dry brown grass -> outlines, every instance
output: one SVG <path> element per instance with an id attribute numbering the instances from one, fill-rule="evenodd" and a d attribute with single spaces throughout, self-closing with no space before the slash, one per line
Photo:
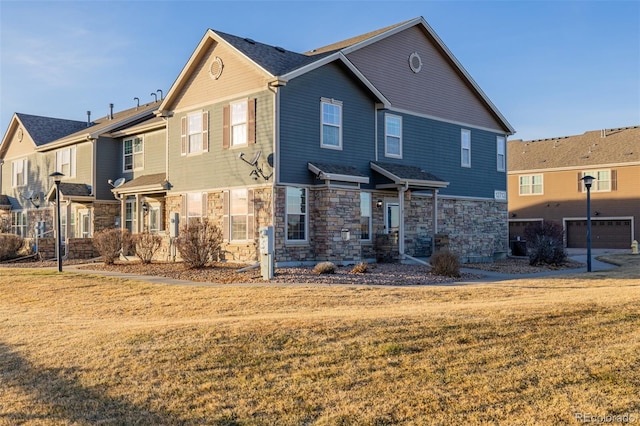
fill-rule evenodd
<path id="1" fill-rule="evenodd" d="M 433 424 L 577 424 L 575 413 L 605 416 L 629 414 L 640 422 L 640 256 L 617 256 L 617 261 L 628 265 L 608 272 L 454 287 L 262 286 L 187 287 L 149 284 L 104 277 L 28 269 L 0 268 L 0 424 L 54 425 L 83 424 L 336 425 Z"/>

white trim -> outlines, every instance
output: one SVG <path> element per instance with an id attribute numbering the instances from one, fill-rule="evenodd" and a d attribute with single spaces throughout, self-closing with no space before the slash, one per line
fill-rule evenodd
<path id="1" fill-rule="evenodd" d="M 623 167 L 629 167 L 640 166 L 640 162 L 631 162 L 629 163 L 611 163 L 603 164 L 585 165 L 581 165 L 562 167 L 542 169 L 533 169 L 513 170 L 509 170 L 508 173 L 510 175 L 518 174 L 539 173 L 553 172 L 568 171 L 583 171 L 586 169 L 618 168 Z"/>
<path id="2" fill-rule="evenodd" d="M 487 131 L 493 133 L 501 135 L 506 135 L 503 129 L 497 129 L 480 126 L 464 122 L 453 120 L 446 119 L 428 114 L 420 113 L 413 111 L 392 107 L 388 107 L 387 110 L 390 111 L 403 114 L 432 120 L 440 122 L 452 124 L 463 127 L 471 129 Z"/>
<path id="3" fill-rule="evenodd" d="M 320 147 L 328 149 L 341 150 L 343 149 L 343 102 L 339 100 L 331 99 L 322 97 L 320 100 L 321 105 L 320 110 Z M 336 127 L 338 128 L 338 145 L 333 145 L 325 144 L 324 139 L 324 128 L 325 124 L 324 119 L 324 113 L 323 109 L 325 104 L 337 107 L 339 108 L 339 124 L 337 125 L 330 123 L 326 123 L 327 126 Z"/>
<path id="4" fill-rule="evenodd" d="M 496 170 L 499 172 L 507 172 L 507 143 L 506 136 L 502 135 L 496 135 Z M 499 159 L 501 154 L 499 149 L 502 148 L 503 163 L 501 164 Z"/>
<path id="5" fill-rule="evenodd" d="M 529 196 L 539 196 L 544 195 L 544 174 L 540 173 L 535 174 L 524 174 L 518 175 L 518 196 L 528 197 Z M 528 185 L 531 191 L 530 193 L 522 193 L 521 190 L 522 185 L 520 181 L 521 177 L 529 177 L 530 181 Z M 533 192 L 533 188 L 534 184 L 532 178 L 535 176 L 541 176 L 541 183 L 542 189 L 540 193 Z"/>
<path id="6" fill-rule="evenodd" d="M 461 167 L 467 168 L 471 168 L 471 130 L 462 128 L 460 132 L 460 148 L 461 158 L 460 156 L 461 163 Z M 468 162 L 464 162 L 464 155 L 465 151 L 468 151 Z M 468 142 L 468 146 L 465 147 L 465 135 L 468 136 L 466 140 Z"/>
<path id="7" fill-rule="evenodd" d="M 144 135 L 133 135 L 129 137 L 123 138 L 122 143 L 122 172 L 127 173 L 142 170 L 144 169 L 145 157 L 145 150 L 144 146 L 145 144 Z M 137 154 L 142 155 L 142 166 L 137 168 L 135 166 L 135 154 L 134 148 L 136 139 L 140 139 L 142 147 L 142 151 Z M 127 141 L 131 141 L 131 163 L 132 169 L 125 169 L 125 145 Z"/>
<path id="8" fill-rule="evenodd" d="M 365 176 L 345 175 L 341 174 L 329 173 L 325 173 L 320 169 L 316 166 L 311 163 L 308 163 L 308 169 L 313 173 L 320 179 L 327 180 L 334 180 L 338 181 L 360 183 L 369 184 L 369 178 Z"/>
<path id="9" fill-rule="evenodd" d="M 308 244 L 310 239 L 309 232 L 309 188 L 302 186 L 286 186 L 285 189 L 285 198 L 284 202 L 285 206 L 284 229 L 285 237 L 285 245 L 304 245 Z M 305 191 L 305 212 L 300 214 L 304 214 L 304 239 L 289 239 L 288 230 L 288 200 L 287 189 L 292 188 L 301 189 Z"/>

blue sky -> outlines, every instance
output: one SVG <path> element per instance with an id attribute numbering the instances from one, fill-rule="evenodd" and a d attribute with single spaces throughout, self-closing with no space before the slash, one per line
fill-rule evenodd
<path id="1" fill-rule="evenodd" d="M 207 29 L 217 30 L 302 52 L 422 15 L 483 90 L 517 131 L 515 138 L 526 140 L 580 134 L 587 130 L 640 125 L 640 1 L 329 1 L 161 1 L 0 1 L 0 131 L 4 134 L 14 112 L 80 120 L 86 120 L 86 111 L 91 110 L 93 119 L 106 115 L 109 103 L 114 103 L 117 111 L 135 106 L 134 97 L 139 97 L 143 103 L 152 100 L 151 92 L 161 89 L 166 94 Z"/>

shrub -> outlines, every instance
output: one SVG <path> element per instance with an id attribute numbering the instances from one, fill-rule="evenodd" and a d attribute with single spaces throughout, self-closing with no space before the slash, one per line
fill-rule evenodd
<path id="1" fill-rule="evenodd" d="M 334 274 L 337 268 L 336 265 L 331 262 L 326 261 L 324 262 L 318 263 L 313 269 L 313 273 L 318 274 Z"/>
<path id="2" fill-rule="evenodd" d="M 200 268 L 205 266 L 208 262 L 217 260 L 220 254 L 222 241 L 222 231 L 205 217 L 199 221 L 195 221 L 183 227 L 179 236 L 176 240 L 176 245 L 181 257 L 190 268 Z"/>
<path id="3" fill-rule="evenodd" d="M 351 273 L 355 274 L 359 274 L 368 272 L 368 264 L 364 262 L 361 262 L 353 267 L 351 271 Z"/>
<path id="4" fill-rule="evenodd" d="M 431 256 L 430 262 L 432 266 L 432 272 L 438 275 L 457 278 L 460 277 L 460 262 L 458 256 L 446 250 L 438 252 Z"/>
<path id="5" fill-rule="evenodd" d="M 132 237 L 132 241 L 135 253 L 141 260 L 143 264 L 149 264 L 155 254 L 162 244 L 162 238 L 158 235 L 147 232 L 137 234 Z"/>
<path id="6" fill-rule="evenodd" d="M 0 261 L 3 260 L 13 259 L 18 257 L 18 253 L 24 244 L 24 240 L 21 236 L 14 234 L 7 233 L 5 234 L 0 234 Z"/>
<path id="7" fill-rule="evenodd" d="M 93 237 L 92 241 L 94 247 L 102 257 L 105 264 L 109 265 L 114 263 L 122 251 L 126 253 L 131 245 L 131 235 L 127 229 L 112 228 L 96 232 Z"/>
<path id="8" fill-rule="evenodd" d="M 536 223 L 528 226 L 525 230 L 525 236 L 529 253 L 529 259 L 530 265 L 538 265 L 543 264 L 560 265 L 566 262 L 567 254 L 563 244 L 563 228 L 558 222 L 548 221 L 543 223 Z"/>

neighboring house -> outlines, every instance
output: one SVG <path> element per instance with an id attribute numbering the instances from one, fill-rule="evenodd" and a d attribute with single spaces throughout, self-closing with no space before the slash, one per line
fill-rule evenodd
<path id="1" fill-rule="evenodd" d="M 44 222 L 44 231 L 41 237 L 52 237 L 53 221 L 52 203 L 55 199 L 55 187 L 49 174 L 58 171 L 64 175 L 60 184 L 61 200 L 61 235 L 67 249 L 72 251 L 74 243 L 78 244 L 83 255 L 91 252 L 89 243 L 77 241 L 90 238 L 95 231 L 116 226 L 121 213 L 119 201 L 114 198 L 107 180 L 123 175 L 123 137 L 126 128 L 147 120 L 157 121 L 153 113 L 160 101 L 114 113 L 91 122 L 83 122 L 15 114 L 4 137 L 0 151 L 2 166 L 2 194 L 7 196 L 11 208 L 3 210 L 5 215 L 11 214 L 11 231 L 28 238 L 35 238 L 37 222 Z M 162 156 L 162 171 L 166 157 Z M 163 148 L 165 136 L 161 136 Z M 77 253 L 71 257 L 81 256 Z"/>
<path id="2" fill-rule="evenodd" d="M 587 198 L 586 189 L 580 179 L 587 174 L 595 178 L 591 191 L 592 248 L 606 248 L 629 249 L 633 240 L 640 240 L 638 225 L 640 221 L 640 125 L 631 127 L 588 131 L 581 135 L 530 141 L 513 140 L 508 142 L 508 165 L 509 217 L 510 239 L 524 239 L 526 227 L 532 223 L 551 221 L 561 224 L 564 229 L 566 248 L 584 248 L 587 244 L 586 229 Z"/>
<path id="3" fill-rule="evenodd" d="M 92 182 L 94 214 L 134 232 L 151 231 L 164 235 L 166 244 L 158 257 L 171 258 L 175 253 L 175 228 L 207 216 L 223 230 L 223 258 L 242 262 L 259 260 L 258 230 L 272 225 L 275 237 L 275 260 L 278 265 L 312 263 L 324 260 L 349 263 L 379 259 L 402 260 L 429 255 L 436 240 L 444 242 L 465 261 L 489 261 L 508 252 L 506 138 L 515 131 L 422 17 L 305 53 L 296 52 L 208 29 L 164 99 L 152 108 L 157 116 L 92 133 L 94 152 L 99 160 Z M 119 216 L 96 209 L 98 200 L 108 205 L 106 192 L 112 193 L 109 203 L 119 199 Z M 87 131 L 53 142 L 55 148 L 86 140 Z"/>

